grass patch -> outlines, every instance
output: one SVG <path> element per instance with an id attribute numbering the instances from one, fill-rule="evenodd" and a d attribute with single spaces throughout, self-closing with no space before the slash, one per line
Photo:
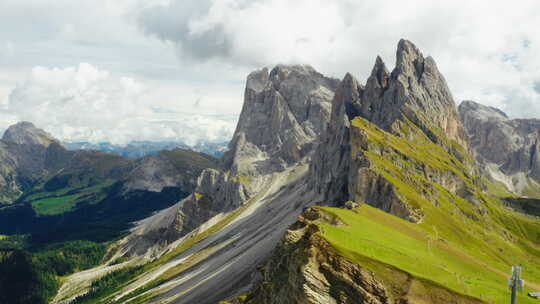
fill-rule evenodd
<path id="1" fill-rule="evenodd" d="M 76 200 L 80 197 L 80 193 L 75 195 L 71 195 L 59 197 L 55 197 L 44 199 L 39 200 L 32 202 L 32 206 L 36 212 L 40 215 L 54 215 L 63 213 L 72 210 L 76 203 Z"/>
<path id="2" fill-rule="evenodd" d="M 338 251 L 351 260 L 359 264 L 364 264 L 364 257 L 391 265 L 416 277 L 434 282 L 458 293 L 497 303 L 502 303 L 508 300 L 507 276 L 512 265 L 494 257 L 488 259 L 484 256 L 479 256 L 475 250 L 468 250 L 435 235 L 429 228 L 424 225 L 413 224 L 365 204 L 353 211 L 343 209 L 320 207 L 324 211 L 339 217 L 347 225 L 341 226 L 334 226 L 327 223 L 320 223 L 322 234 Z M 533 256 L 521 249 L 514 248 L 513 253 L 517 254 L 526 272 L 526 280 L 535 283 L 540 282 L 540 276 L 536 270 L 540 265 L 530 260 Z M 520 295 L 520 303 L 534 303 L 524 295 Z M 485 247 L 491 244 L 482 242 Z"/>
<path id="3" fill-rule="evenodd" d="M 58 215 L 72 210 L 82 201 L 90 201 L 90 203 L 96 203 L 105 198 L 107 194 L 103 191 L 108 187 L 112 186 L 116 182 L 111 179 L 100 184 L 85 188 L 79 189 L 71 187 L 61 189 L 55 192 L 41 192 L 30 195 L 24 200 L 31 202 L 31 205 L 38 215 Z"/>

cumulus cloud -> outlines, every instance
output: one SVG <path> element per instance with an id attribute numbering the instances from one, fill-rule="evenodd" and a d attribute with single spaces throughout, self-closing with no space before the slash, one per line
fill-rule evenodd
<path id="1" fill-rule="evenodd" d="M 540 37 L 537 33 L 540 23 L 537 13 L 540 9 L 540 1 L 525 0 L 509 5 L 507 1 L 473 1 L 467 0 L 443 1 L 413 0 L 409 1 L 349 0 L 324 1 L 320 0 L 221 0 L 172 0 L 168 3 L 144 9 L 138 20 L 140 28 L 149 35 L 174 44 L 181 62 L 222 62 L 252 68 L 279 63 L 310 63 L 324 73 L 340 77 L 349 70 L 364 80 L 369 73 L 376 55 L 381 54 L 390 66 L 394 61 L 395 45 L 400 38 L 411 39 L 426 53 L 432 55 L 445 75 L 457 100 L 472 99 L 499 107 L 515 116 L 528 117 L 532 115 L 540 117 L 540 95 L 537 89 L 540 76 Z"/>
<path id="2" fill-rule="evenodd" d="M 434 56 L 457 100 L 471 99 L 501 108 L 514 117 L 540 117 L 540 36 L 536 33 L 540 25 L 540 1 L 523 0 L 510 4 L 506 1 L 458 0 L 453 1 L 305 0 L 117 0 L 56 0 L 1 0 L 0 5 L 0 130 L 19 120 L 30 120 L 63 139 L 122 142 L 132 140 L 173 140 L 226 139 L 233 132 L 235 117 L 240 111 L 245 77 L 252 69 L 283 63 L 308 63 L 329 76 L 340 77 L 350 71 L 363 81 L 367 78 L 377 55 L 381 55 L 389 66 L 394 65 L 395 47 L 400 38 L 411 39 L 424 53 Z"/>
<path id="3" fill-rule="evenodd" d="M 86 63 L 82 63 L 78 67 L 58 68 L 35 67 L 25 81 L 15 87 L 10 93 L 2 116 L 12 118 L 1 123 L 16 120 L 30 121 L 43 128 L 64 141 L 86 141 L 97 142 L 106 141 L 117 144 L 125 144 L 132 140 L 179 140 L 193 145 L 200 140 L 218 141 L 231 139 L 235 124 L 235 117 L 200 115 L 178 112 L 182 109 L 174 108 L 159 111 L 160 101 L 148 102 L 154 98 L 152 90 L 139 81 L 126 77 L 117 77 L 108 72 Z"/>

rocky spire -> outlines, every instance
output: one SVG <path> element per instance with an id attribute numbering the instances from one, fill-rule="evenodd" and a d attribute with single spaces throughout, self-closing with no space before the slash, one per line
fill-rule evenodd
<path id="1" fill-rule="evenodd" d="M 39 145 L 47 147 L 54 142 L 58 143 L 59 142 L 55 139 L 48 133 L 41 129 L 35 127 L 32 123 L 23 121 L 9 127 L 5 132 L 2 139 L 3 141 L 15 143 L 21 145 Z"/>
<path id="2" fill-rule="evenodd" d="M 368 83 L 374 82 L 373 83 L 373 85 L 382 88 L 386 88 L 388 87 L 388 83 L 389 73 L 385 64 L 380 56 L 377 56 L 374 67 L 373 68 L 369 80 L 368 78 Z"/>
<path id="3" fill-rule="evenodd" d="M 351 120 L 360 115 L 361 99 L 364 89 L 354 76 L 347 72 L 337 89 L 332 104 L 332 116 L 326 132 L 312 159 L 310 170 L 312 188 L 316 189 L 327 200 L 333 202 L 338 202 L 348 200 L 348 170 L 350 162 L 350 136 L 349 129 Z"/>
<path id="4" fill-rule="evenodd" d="M 377 58 L 373 71 L 368 81 L 363 98 L 363 107 L 362 116 L 386 130 L 392 130 L 393 123 L 398 120 L 408 119 L 416 124 L 434 140 L 437 141 L 436 135 L 431 132 L 432 127 L 442 130 L 448 138 L 456 141 L 461 144 L 466 145 L 466 137 L 459 121 L 455 103 L 444 78 L 439 71 L 434 60 L 430 57 L 425 58 L 415 45 L 410 41 L 402 39 L 398 44 L 396 55 L 396 66 L 389 76 L 386 72 L 382 59 Z"/>
<path id="5" fill-rule="evenodd" d="M 398 44 L 396 55 L 396 67 L 394 71 L 396 73 L 410 75 L 414 75 L 416 74 L 419 79 L 423 71 L 423 67 L 425 59 L 423 55 L 417 47 L 411 42 L 405 39 L 401 39 Z"/>

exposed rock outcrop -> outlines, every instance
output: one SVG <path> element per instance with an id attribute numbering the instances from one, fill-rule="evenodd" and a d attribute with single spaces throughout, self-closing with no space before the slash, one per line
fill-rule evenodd
<path id="1" fill-rule="evenodd" d="M 9 151 L 8 145 L 0 140 L 0 203 L 10 203 L 19 197 L 22 193 L 22 185 L 18 181 L 16 170 L 17 164 L 16 160 L 12 154 Z"/>
<path id="2" fill-rule="evenodd" d="M 169 234 L 167 237 L 171 242 L 186 234 L 194 230 L 202 224 L 218 214 L 234 210 L 241 206 L 247 199 L 249 195 L 244 185 L 238 178 L 225 174 L 217 170 L 212 169 L 208 169 L 203 171 L 198 181 L 198 186 L 193 195 L 186 199 L 177 214 L 172 224 L 172 229 L 168 230 Z"/>
<path id="3" fill-rule="evenodd" d="M 349 200 L 348 185 L 348 178 L 351 159 L 350 130 L 350 120 L 357 116 L 357 110 L 363 90 L 363 88 L 352 75 L 347 74 L 342 81 L 336 91 L 334 99 L 332 103 L 332 111 L 331 118 L 328 128 L 322 137 L 322 143 L 317 149 L 310 165 L 310 169 L 312 176 L 312 186 L 330 202 L 343 202 Z"/>
<path id="4" fill-rule="evenodd" d="M 540 159 L 538 159 L 540 134 L 540 119 L 510 119 L 505 113 L 498 109 L 480 104 L 473 101 L 463 101 L 458 108 L 465 127 L 470 137 L 471 146 L 475 150 L 477 159 L 483 167 L 485 173 L 492 178 L 504 184 L 509 189 L 518 193 L 530 192 L 531 188 L 540 188 Z"/>
<path id="5" fill-rule="evenodd" d="M 183 149 L 170 150 L 162 151 L 154 155 L 149 155 L 142 158 L 138 159 L 130 165 L 125 182 L 123 186 L 126 192 L 137 190 L 160 192 L 167 187 L 179 187 L 184 191 L 189 193 L 194 192 L 197 185 L 197 180 L 202 171 L 207 168 L 217 168 L 217 160 L 210 156 L 205 154 Z"/>

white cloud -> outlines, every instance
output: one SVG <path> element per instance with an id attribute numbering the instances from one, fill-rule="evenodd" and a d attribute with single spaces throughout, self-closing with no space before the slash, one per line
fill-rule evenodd
<path id="1" fill-rule="evenodd" d="M 131 78 L 114 76 L 89 64 L 81 63 L 78 67 L 54 68 L 35 67 L 26 80 L 15 88 L 8 96 L 7 107 L 3 112 L 17 120 L 31 121 L 61 139 L 68 141 L 90 141 L 95 142 L 106 141 L 118 144 L 124 144 L 132 140 L 180 140 L 192 144 L 200 140 L 229 140 L 233 133 L 235 124 L 234 117 L 226 117 L 180 113 L 184 109 L 166 104 L 168 111 L 155 110 L 161 105 L 154 92 L 139 81 Z M 12 122 L 12 118 L 0 123 Z"/>
<path id="2" fill-rule="evenodd" d="M 15 51 L 15 46 L 13 42 L 9 41 L 3 41 L 5 42 L 0 42 L 0 60 L 7 60 L 14 55 Z"/>
<path id="3" fill-rule="evenodd" d="M 220 132 L 233 132 L 234 115 L 240 112 L 245 76 L 253 69 L 283 63 L 308 63 L 328 76 L 341 77 L 348 71 L 365 81 L 377 55 L 381 55 L 389 67 L 393 65 L 396 44 L 400 38 L 410 39 L 427 54 L 432 55 L 447 79 L 457 101 L 469 99 L 500 107 L 513 116 L 540 117 L 540 20 L 540 2 L 535 0 L 505 1 L 464 0 L 446 1 L 414 0 L 404 1 L 356 0 L 154 0 L 78 0 L 1 0 L 0 5 L 0 129 L 20 119 L 30 120 L 64 139 L 124 142 L 129 140 L 182 138 L 188 140 L 226 137 Z M 88 61 L 99 68 L 78 64 Z"/>
<path id="4" fill-rule="evenodd" d="M 540 80 L 540 38 L 538 34 L 540 2 L 533 0 L 522 0 L 510 4 L 506 1 L 455 0 L 449 1 L 413 0 L 409 1 L 349 0 L 324 1 L 320 0 L 224 0 L 220 1 L 172 0 L 169 4 L 156 6 L 143 10 L 138 22 L 145 32 L 162 40 L 175 43 L 181 62 L 223 62 L 252 68 L 279 63 L 310 63 L 324 73 L 339 77 L 349 70 L 364 79 L 369 74 L 376 55 L 381 54 L 389 65 L 393 64 L 396 43 L 401 38 L 411 39 L 427 54 L 432 55 L 445 75 L 458 101 L 465 99 L 473 99 L 502 108 L 515 116 L 540 116 L 540 94 L 533 88 Z"/>

